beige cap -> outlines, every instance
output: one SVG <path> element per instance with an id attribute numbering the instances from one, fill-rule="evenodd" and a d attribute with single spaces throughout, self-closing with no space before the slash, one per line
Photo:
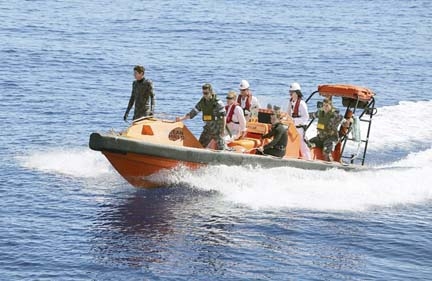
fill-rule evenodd
<path id="1" fill-rule="evenodd" d="M 235 91 L 229 91 L 227 94 L 226 98 L 229 99 L 236 99 L 237 95 Z"/>

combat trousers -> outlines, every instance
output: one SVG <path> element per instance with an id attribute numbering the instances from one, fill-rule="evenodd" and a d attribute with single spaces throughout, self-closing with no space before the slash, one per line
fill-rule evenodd
<path id="1" fill-rule="evenodd" d="M 225 147 L 225 142 L 222 136 L 223 127 L 223 123 L 222 122 L 214 121 L 210 121 L 208 122 L 207 122 L 203 129 L 203 131 L 200 136 L 199 141 L 203 147 L 207 147 L 209 143 L 210 143 L 212 139 L 216 142 L 217 150 L 223 150 Z"/>

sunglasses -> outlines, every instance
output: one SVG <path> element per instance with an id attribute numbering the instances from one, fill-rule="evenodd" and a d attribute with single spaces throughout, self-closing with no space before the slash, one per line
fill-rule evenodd
<path id="1" fill-rule="evenodd" d="M 229 100 L 234 99 L 233 97 L 227 97 L 225 98 Z"/>
<path id="2" fill-rule="evenodd" d="M 211 93 L 208 91 L 203 91 L 203 93 L 202 91 L 203 95 L 207 95 Z"/>

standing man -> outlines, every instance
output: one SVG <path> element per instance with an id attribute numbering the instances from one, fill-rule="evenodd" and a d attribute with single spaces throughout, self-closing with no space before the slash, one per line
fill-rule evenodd
<path id="1" fill-rule="evenodd" d="M 218 99 L 215 93 L 212 88 L 211 84 L 205 83 L 202 87 L 202 92 L 203 96 L 191 111 L 182 117 L 177 117 L 176 120 L 177 122 L 182 121 L 186 119 L 192 119 L 202 110 L 202 119 L 205 123 L 205 125 L 199 139 L 199 141 L 203 147 L 207 147 L 213 139 L 216 143 L 217 150 L 223 150 L 225 147 L 225 143 L 223 137 L 224 133 L 224 129 L 226 125 L 226 113 L 225 108 L 223 102 Z"/>
<path id="2" fill-rule="evenodd" d="M 241 82 L 239 86 L 240 90 L 240 94 L 236 102 L 240 105 L 244 112 L 245 118 L 246 116 L 246 121 L 249 121 L 251 117 L 256 118 L 258 117 L 258 111 L 260 107 L 258 100 L 255 96 L 253 96 L 251 91 L 250 90 L 250 86 L 247 80 L 241 80 Z"/>
<path id="3" fill-rule="evenodd" d="M 272 128 L 270 132 L 262 136 L 262 138 L 268 138 L 273 137 L 272 141 L 261 148 L 257 148 L 256 154 L 263 155 L 272 155 L 281 158 L 285 156 L 286 148 L 288 140 L 287 127 L 281 123 L 281 114 L 280 110 L 275 110 L 271 117 Z"/>
<path id="4" fill-rule="evenodd" d="M 289 92 L 290 96 L 291 96 L 289 105 L 288 106 L 288 115 L 291 116 L 296 127 L 296 129 L 301 138 L 300 143 L 300 150 L 302 158 L 307 160 L 311 159 L 310 151 L 305 141 L 305 129 L 307 128 L 307 124 L 309 119 L 308 107 L 304 100 L 302 100 L 303 94 L 302 94 L 300 85 L 295 82 L 290 85 Z"/>
<path id="5" fill-rule="evenodd" d="M 324 161 L 333 161 L 332 153 L 336 145 L 339 140 L 338 135 L 338 127 L 342 120 L 342 116 L 334 110 L 331 99 L 325 98 L 323 102 L 323 107 L 317 111 L 313 116 L 318 118 L 318 122 L 317 126 L 318 134 L 309 141 L 313 146 L 319 147 L 323 149 Z"/>
<path id="6" fill-rule="evenodd" d="M 123 119 L 127 121 L 128 114 L 134 104 L 135 104 L 134 111 L 133 120 L 146 116 L 153 115 L 154 111 L 155 101 L 153 90 L 153 85 L 152 81 L 144 78 L 145 72 L 145 68 L 139 64 L 134 67 L 134 76 L 136 80 L 133 82 L 131 96 L 125 113 Z"/>

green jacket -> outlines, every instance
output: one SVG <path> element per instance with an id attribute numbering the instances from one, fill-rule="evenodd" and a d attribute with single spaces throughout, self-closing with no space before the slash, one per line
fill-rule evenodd
<path id="1" fill-rule="evenodd" d="M 317 114 L 318 116 L 318 125 L 317 123 L 318 134 L 322 137 L 333 136 L 337 136 L 338 134 L 338 127 L 340 123 L 342 120 L 342 116 L 336 112 L 333 109 L 327 113 L 323 110 L 319 110 Z"/>
<path id="2" fill-rule="evenodd" d="M 268 134 L 261 136 L 265 138 L 273 137 L 273 140 L 269 143 L 264 146 L 264 149 L 271 148 L 277 148 L 283 150 L 286 148 L 288 140 L 287 128 L 281 123 L 278 123 L 274 124 L 271 130 Z"/>
<path id="3" fill-rule="evenodd" d="M 223 117 L 226 116 L 226 111 L 223 102 L 218 99 L 217 95 L 213 95 L 212 99 L 208 100 L 206 100 L 203 96 L 200 100 L 196 105 L 188 114 L 191 119 L 195 117 L 201 110 L 203 112 L 202 117 L 203 121 L 207 122 L 212 121 L 216 121 L 223 120 Z"/>
<path id="4" fill-rule="evenodd" d="M 133 119 L 137 119 L 141 117 L 147 116 L 154 112 L 155 100 L 153 89 L 153 84 L 151 80 L 143 79 L 138 81 L 134 81 L 132 85 L 132 90 L 131 95 L 126 111 L 125 115 L 128 115 L 129 112 L 134 104 L 135 104 L 134 110 L 134 114 Z"/>

